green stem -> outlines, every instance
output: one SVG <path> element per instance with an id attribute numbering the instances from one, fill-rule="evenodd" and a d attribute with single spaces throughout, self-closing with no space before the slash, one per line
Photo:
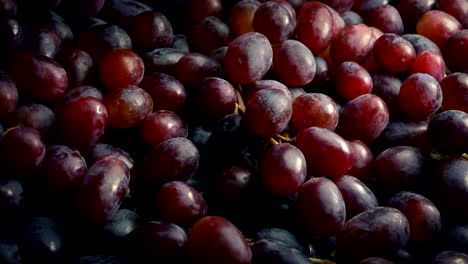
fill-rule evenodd
<path id="1" fill-rule="evenodd" d="M 325 259 L 309 258 L 310 261 L 315 264 L 336 264 L 336 262 L 326 259 Z"/>

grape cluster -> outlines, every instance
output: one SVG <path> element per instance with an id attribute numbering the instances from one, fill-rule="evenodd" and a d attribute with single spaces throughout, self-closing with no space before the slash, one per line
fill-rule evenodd
<path id="1" fill-rule="evenodd" d="M 468 0 L 62 0 L 0 0 L 0 263 L 12 264 L 49 263 L 94 264 L 114 263 L 209 264 L 371 264 L 468 263 Z"/>

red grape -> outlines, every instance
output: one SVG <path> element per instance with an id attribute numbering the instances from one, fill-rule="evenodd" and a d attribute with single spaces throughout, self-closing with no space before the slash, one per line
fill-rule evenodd
<path id="1" fill-rule="evenodd" d="M 416 28 L 417 33 L 426 37 L 433 41 L 441 50 L 444 50 L 448 39 L 457 32 L 461 30 L 462 28 L 461 24 L 452 16 L 442 11 L 436 10 L 431 10 L 424 13 L 417 23 Z"/>
<path id="2" fill-rule="evenodd" d="M 286 40 L 277 45 L 273 50 L 273 70 L 276 76 L 286 85 L 290 87 L 299 87 L 307 84 L 313 80 L 316 69 L 315 58 L 311 51 L 306 46 L 300 42 L 295 40 Z"/>
<path id="3" fill-rule="evenodd" d="M 96 224 L 103 224 L 111 218 L 118 209 L 128 191 L 130 176 L 129 170 L 122 160 L 113 156 L 106 156 L 95 161 L 89 168 L 84 178 L 83 186 L 79 189 L 76 199 L 77 213 L 80 218 L 89 223 Z"/>
<path id="4" fill-rule="evenodd" d="M 446 110 L 459 110 L 468 113 L 468 74 L 462 73 L 454 73 L 445 77 L 440 83 L 443 95 L 442 108 Z"/>
<path id="5" fill-rule="evenodd" d="M 194 88 L 194 103 L 196 108 L 197 108 L 201 118 L 211 119 L 216 120 L 234 112 L 236 105 L 237 98 L 236 97 L 236 91 L 230 83 L 223 79 L 215 77 L 209 77 L 201 80 L 198 84 L 196 88 Z"/>
<path id="6" fill-rule="evenodd" d="M 375 95 L 371 94 L 364 94 L 348 102 L 343 108 L 340 114 L 339 121 L 336 132 L 344 138 L 348 140 L 360 140 L 367 144 L 371 142 L 380 135 L 387 125 L 389 119 L 389 115 L 387 107 L 382 99 Z"/>
<path id="7" fill-rule="evenodd" d="M 109 118 L 109 127 L 120 129 L 128 128 L 136 126 L 152 112 L 153 108 L 153 103 L 150 95 L 144 90 L 135 86 L 129 86 L 121 89 L 111 91 L 105 95 L 104 100 Z"/>
<path id="8" fill-rule="evenodd" d="M 399 95 L 399 100 L 400 110 L 413 121 L 425 120 L 435 113 L 440 107 L 442 103 L 442 91 L 440 86 L 436 79 L 435 79 L 430 75 L 422 73 L 416 73 L 407 78 L 405 82 L 402 84 Z"/>
<path id="9" fill-rule="evenodd" d="M 417 55 L 417 56 L 411 69 L 411 74 L 418 73 L 426 73 L 434 77 L 439 83 L 445 76 L 445 71 L 446 67 L 445 64 L 444 59 L 440 53 L 430 50 L 426 50 Z"/>
<path id="10" fill-rule="evenodd" d="M 333 37 L 333 27 L 334 23 L 332 14 L 328 8 L 324 4 L 315 1 L 311 2 L 308 2 L 302 5 L 297 22 L 296 31 L 297 39 L 310 49 L 313 54 L 318 54 L 327 49 Z"/>
<path id="11" fill-rule="evenodd" d="M 338 106 L 335 101 L 327 95 L 318 93 L 306 93 L 296 98 L 293 102 L 291 119 L 295 128 L 299 130 L 303 128 L 315 126 L 325 128 L 333 131 L 337 126 L 339 118 Z"/>
<path id="12" fill-rule="evenodd" d="M 95 144 L 104 133 L 108 123 L 108 113 L 104 104 L 100 101 L 91 97 L 84 97 L 64 107 L 57 115 L 57 119 L 56 123 L 58 135 L 61 141 L 72 147 L 77 148 L 81 150 L 86 148 Z"/>
<path id="13" fill-rule="evenodd" d="M 177 181 L 173 181 L 165 184 L 159 189 L 155 197 L 155 208 L 162 220 L 173 223 L 182 227 L 189 227 L 191 226 L 205 215 L 207 208 L 207 206 L 204 199 L 198 191 L 191 186 L 184 182 Z"/>
<path id="14" fill-rule="evenodd" d="M 338 65 L 333 74 L 333 79 L 336 91 L 338 95 L 346 100 L 351 100 L 361 95 L 371 93 L 373 86 L 372 78 L 371 77 L 367 70 L 357 63 L 352 61 L 347 61 Z"/>
<path id="15" fill-rule="evenodd" d="M 264 184 L 271 193 L 275 195 L 287 197 L 293 195 L 303 183 L 306 177 L 307 169 L 305 158 L 301 151 L 293 145 L 286 143 L 279 144 L 272 147 L 264 154 L 261 163 L 261 173 Z"/>
<path id="16" fill-rule="evenodd" d="M 200 155 L 198 150 L 189 139 L 179 137 L 166 140 L 151 150 L 142 162 L 140 170 L 144 182 L 148 184 L 162 185 L 167 182 L 174 181 L 185 181 L 195 172 L 198 167 Z"/>
<path id="17" fill-rule="evenodd" d="M 99 72 L 100 80 L 107 89 L 114 90 L 132 85 L 138 85 L 143 78 L 144 70 L 144 64 L 142 59 L 130 49 L 115 49 L 109 52 L 101 59 L 99 67 Z"/>
<path id="18" fill-rule="evenodd" d="M 293 33 L 295 28 L 296 22 L 290 15 L 287 9 L 283 8 L 280 4 L 273 1 L 269 1 L 260 5 L 256 10 L 253 18 L 252 25 L 254 30 L 266 36 L 271 43 L 274 44 L 279 43 L 289 38 Z"/>
<path id="19" fill-rule="evenodd" d="M 180 113 L 184 108 L 186 104 L 187 100 L 187 93 L 183 85 L 175 78 L 169 75 L 163 73 L 159 73 L 155 72 L 155 73 L 148 74 L 144 77 L 139 85 L 139 87 L 143 88 L 151 97 L 153 102 L 153 110 L 167 110 L 172 111 L 176 113 Z"/>
<path id="20" fill-rule="evenodd" d="M 460 72 L 468 73 L 468 67 L 465 62 L 468 58 L 468 28 L 455 33 L 450 37 L 449 37 L 445 48 L 443 54 L 448 68 L 453 72 L 459 71 Z"/>
<path id="21" fill-rule="evenodd" d="M 247 102 L 244 119 L 248 128 L 253 134 L 267 138 L 282 132 L 287 126 L 290 120 L 292 113 L 292 102 L 290 95 L 285 92 L 285 91 L 277 89 L 263 89 L 256 92 Z"/>
<path id="22" fill-rule="evenodd" d="M 145 143 L 151 147 L 155 147 L 159 144 L 168 139 L 176 137 L 187 137 L 188 132 L 186 123 L 176 114 L 170 111 L 164 110 L 160 110 L 150 114 L 142 121 L 141 126 L 141 131 L 142 137 Z"/>
<path id="23" fill-rule="evenodd" d="M 411 69 L 413 65 L 416 58 L 416 54 L 414 49 L 411 43 L 402 37 L 392 33 L 386 33 L 378 38 L 375 42 L 373 49 L 373 53 L 376 59 L 382 66 L 385 70 L 396 73 L 403 73 Z"/>
<path id="24" fill-rule="evenodd" d="M 215 77 L 220 75 L 221 71 L 221 66 L 213 59 L 205 55 L 198 53 L 189 53 L 181 57 L 178 61 L 175 66 L 175 76 L 184 86 L 187 89 L 193 88 L 198 82 L 204 78 L 209 77 Z"/>
<path id="25" fill-rule="evenodd" d="M 344 175 L 351 168 L 353 163 L 351 150 L 347 142 L 337 134 L 325 128 L 313 127 L 301 129 L 296 138 L 296 145 L 303 153 L 307 162 L 307 170 L 310 175 L 317 176 L 338 177 Z"/>
<path id="26" fill-rule="evenodd" d="M 137 15 L 130 18 L 129 34 L 131 38 L 133 44 L 136 49 L 143 50 L 152 50 L 158 48 L 169 47 L 172 43 L 174 38 L 173 31 L 171 24 L 167 18 L 161 13 L 149 10 L 142 12 Z"/>
<path id="27" fill-rule="evenodd" d="M 374 45 L 373 37 L 372 36 L 372 32 L 369 27 L 363 24 L 353 24 L 345 27 L 332 41 L 330 45 L 330 56 L 334 63 L 338 64 L 345 61 L 354 61 L 358 63 L 363 63 L 369 55 Z"/>
<path id="28" fill-rule="evenodd" d="M 392 33 L 400 35 L 404 32 L 404 26 L 402 18 L 399 12 L 394 6 L 390 5 L 384 5 L 371 10 L 367 13 L 365 17 L 365 21 L 368 26 L 372 26 L 377 28 L 381 30 L 382 32 L 387 33 Z"/>
<path id="29" fill-rule="evenodd" d="M 0 144 L 0 154 L 4 168 L 10 173 L 11 173 L 19 178 L 30 178 L 37 172 L 46 154 L 46 147 L 38 131 L 32 128 L 18 126 L 6 132 L 1 139 Z"/>

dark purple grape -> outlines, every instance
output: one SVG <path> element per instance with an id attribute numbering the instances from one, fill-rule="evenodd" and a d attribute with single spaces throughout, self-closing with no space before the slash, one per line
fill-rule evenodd
<path id="1" fill-rule="evenodd" d="M 360 24 L 364 23 L 364 21 L 362 17 L 358 14 L 355 12 L 351 10 L 349 10 L 340 14 L 344 21 L 346 26 L 352 25 L 355 24 Z"/>
<path id="2" fill-rule="evenodd" d="M 387 74 L 378 73 L 373 75 L 372 74 L 373 88 L 372 93 L 380 97 L 385 103 L 389 111 L 390 117 L 398 117 L 400 110 L 398 98 L 400 90 L 401 84 L 402 84 L 401 80 L 394 76 Z"/>
<path id="3" fill-rule="evenodd" d="M 468 212 L 465 208 L 465 205 L 468 201 L 468 174 L 466 173 L 468 170 L 468 160 L 462 158 L 449 156 L 435 162 L 432 168 L 431 173 L 433 181 L 432 191 L 435 195 L 434 203 L 436 202 L 443 216 L 452 218 L 453 221 L 465 223 L 468 218 Z"/>
<path id="4" fill-rule="evenodd" d="M 142 2 L 134 0 L 106 0 L 105 4 L 100 13 L 100 15 L 103 19 L 126 29 L 129 27 L 131 19 L 139 14 L 143 12 L 153 10 L 150 6 Z"/>
<path id="5" fill-rule="evenodd" d="M 46 148 L 38 131 L 32 128 L 18 126 L 6 132 L 0 142 L 0 154 L 4 167 L 14 175 L 21 178 L 25 177 L 30 178 L 37 172 L 46 154 Z"/>
<path id="6" fill-rule="evenodd" d="M 302 241 L 298 241 L 300 240 L 292 233 L 285 229 L 272 227 L 274 228 L 263 228 L 256 232 L 253 239 L 256 241 L 265 240 L 273 241 L 277 241 L 282 243 L 288 247 L 290 248 L 294 248 L 300 251 L 304 250 L 303 249 Z"/>
<path id="7" fill-rule="evenodd" d="M 214 264 L 218 263 L 231 264 L 249 264 L 252 260 L 252 252 L 243 235 L 233 224 L 223 217 L 217 216 L 206 216 L 197 222 L 192 228 L 186 245 L 187 255 L 193 263 L 199 263 Z"/>
<path id="8" fill-rule="evenodd" d="M 329 179 L 322 177 L 310 179 L 299 188 L 296 207 L 298 212 L 299 218 L 310 235 L 315 236 L 332 236 L 337 234 L 345 222 L 346 216 L 345 202 L 338 187 Z"/>
<path id="9" fill-rule="evenodd" d="M 361 213 L 347 221 L 338 234 L 337 239 L 337 253 L 339 257 L 347 261 L 359 261 L 372 256 L 382 256 L 394 253 L 404 246 L 408 241 L 410 233 L 409 224 L 404 214 L 396 209 L 388 207 L 377 207 Z"/>
<path id="10" fill-rule="evenodd" d="M 303 183 L 306 177 L 307 169 L 306 161 L 301 151 L 293 145 L 286 143 L 279 144 L 272 147 L 264 153 L 261 163 L 261 172 L 263 183 L 272 194 L 279 196 L 287 197 L 293 195 Z"/>
<path id="11" fill-rule="evenodd" d="M 194 93 L 194 104 L 199 113 L 201 118 L 206 119 L 211 119 L 216 120 L 234 112 L 236 106 L 237 98 L 235 89 L 230 83 L 223 79 L 215 77 L 209 77 L 201 80 L 195 89 Z"/>
<path id="12" fill-rule="evenodd" d="M 253 192 L 256 181 L 256 175 L 249 169 L 243 166 L 231 166 L 224 169 L 218 174 L 215 177 L 213 185 L 212 192 L 219 198 L 223 201 L 232 202 L 236 202 L 245 200 L 250 198 Z"/>
<path id="13" fill-rule="evenodd" d="M 412 44 L 415 50 L 416 54 L 417 55 L 426 50 L 431 50 L 437 53 L 441 53 L 441 52 L 438 46 L 431 40 L 421 35 L 417 34 L 405 34 L 401 36 L 404 38 Z"/>
<path id="14" fill-rule="evenodd" d="M 130 179 L 130 173 L 128 168 L 122 160 L 114 156 L 106 156 L 95 161 L 89 168 L 84 177 L 83 184 L 76 196 L 76 212 L 79 218 L 88 223 L 95 224 L 103 224 L 112 218 L 119 208 L 128 190 Z"/>
<path id="15" fill-rule="evenodd" d="M 441 264 L 460 263 L 468 263 L 468 255 L 460 252 L 450 251 L 442 251 L 437 254 L 432 260 L 431 264 Z"/>
<path id="16" fill-rule="evenodd" d="M 387 149 L 392 147 L 403 146 L 411 146 L 419 148 L 426 152 L 430 152 L 432 148 L 427 134 L 428 122 L 424 121 L 419 121 L 415 122 L 409 121 L 390 121 L 385 129 L 381 134 L 372 144 L 372 148 L 376 150 L 377 154 Z"/>
<path id="17" fill-rule="evenodd" d="M 22 263 L 34 263 L 39 260 L 42 263 L 61 263 L 64 261 L 65 253 L 65 240 L 57 222 L 48 217 L 37 216 L 28 218 L 19 224 L 19 247 L 21 255 L 21 259 Z"/>
<path id="18" fill-rule="evenodd" d="M 433 147 L 441 153 L 458 154 L 468 153 L 468 113 L 457 110 L 447 110 L 434 116 L 429 123 L 428 128 L 428 133 L 430 141 Z"/>
<path id="19" fill-rule="evenodd" d="M 107 55 L 107 52 L 113 49 L 128 49 L 132 48 L 132 43 L 130 38 L 128 34 L 121 28 L 115 25 L 109 24 L 103 24 L 90 27 L 83 31 L 81 31 L 77 38 L 77 48 L 78 48 L 88 53 L 91 57 L 94 63 L 99 63 L 103 56 Z"/>
<path id="20" fill-rule="evenodd" d="M 141 225 L 142 218 L 135 212 L 131 210 L 127 209 L 119 209 L 111 218 L 102 228 L 102 235 L 105 241 L 114 245 L 127 239 L 128 235 Z"/>
<path id="21" fill-rule="evenodd" d="M 175 76 L 187 89 L 192 88 L 196 85 L 203 79 L 207 77 L 216 77 L 220 76 L 221 72 L 221 66 L 213 59 L 207 56 L 200 53 L 188 53 L 179 59 L 175 66 Z"/>
<path id="22" fill-rule="evenodd" d="M 359 264 L 395 264 L 394 262 L 381 258 L 376 257 L 372 257 L 361 261 Z"/>
<path id="23" fill-rule="evenodd" d="M 408 146 L 399 146 L 387 149 L 378 155 L 375 160 L 375 173 L 377 180 L 382 187 L 389 190 L 409 190 L 414 189 L 420 185 L 424 180 L 427 170 L 427 157 L 420 149 Z"/>
<path id="24" fill-rule="evenodd" d="M 145 70 L 147 74 L 157 73 L 156 72 L 168 74 L 175 77 L 176 71 L 176 63 L 185 55 L 189 53 L 187 52 L 172 48 L 159 48 L 149 52 L 145 54 L 142 58 L 144 62 L 145 66 Z"/>
<path id="25" fill-rule="evenodd" d="M 16 85 L 19 93 L 32 98 L 40 100 L 56 102 L 62 98 L 68 88 L 68 78 L 65 69 L 52 59 L 38 54 L 22 53 L 18 53 L 14 58 L 14 59 L 10 66 L 10 74 Z"/>
<path id="26" fill-rule="evenodd" d="M 59 53 L 55 58 L 62 66 L 66 70 L 69 82 L 69 87 L 73 87 L 90 84 L 94 83 L 96 78 L 96 69 L 93 60 L 89 54 L 82 50 L 78 49 L 67 49 Z"/>
<path id="27" fill-rule="evenodd" d="M 55 122 L 56 117 L 53 111 L 44 105 L 40 104 L 32 103 L 19 106 L 11 113 L 5 121 L 5 128 L 10 128 L 20 125 L 18 126 L 30 127 L 36 129 L 41 135 L 43 139 L 48 139 L 49 134 Z"/>
<path id="28" fill-rule="evenodd" d="M 272 65 L 273 59 L 273 51 L 270 42 L 262 33 L 252 32 L 240 36 L 233 40 L 229 45 L 225 57 L 224 66 L 224 70 L 228 77 L 228 79 L 234 83 L 243 84 L 249 84 L 262 79 Z"/>
<path id="29" fill-rule="evenodd" d="M 84 159 L 78 151 L 63 145 L 48 145 L 46 155 L 42 163 L 41 169 L 45 176 L 48 188 L 52 191 L 58 193 L 63 193 L 72 192 L 78 189 L 82 184 L 84 176 L 87 171 L 87 165 Z"/>
<path id="30" fill-rule="evenodd" d="M 5 218 L 9 218 L 14 217 L 19 213 L 22 208 L 24 204 L 24 195 L 25 197 L 23 185 L 19 181 L 12 179 L 0 179 L 0 212 Z M 2 259 L 0 256 L 0 260 Z"/>
<path id="31" fill-rule="evenodd" d="M 141 171 L 144 183 L 161 185 L 167 182 L 178 180 L 179 181 L 186 181 L 196 170 L 198 166 L 200 155 L 198 150 L 191 141 L 185 138 L 178 137 L 176 138 L 168 139 L 157 146 L 148 154 L 142 164 Z"/>
<path id="32" fill-rule="evenodd" d="M 161 13 L 153 11 L 144 11 L 135 16 L 131 17 L 130 20 L 129 34 L 131 37 L 134 48 L 144 51 L 151 50 L 159 48 L 169 47 L 172 43 L 174 38 L 172 26 L 168 19 Z"/>
<path id="33" fill-rule="evenodd" d="M 379 205 L 377 199 L 371 190 L 362 182 L 357 178 L 347 175 L 345 175 L 334 180 L 334 182 L 342 194 L 346 209 L 346 216 L 348 220 L 360 213 L 376 207 Z"/>
<path id="34" fill-rule="evenodd" d="M 147 74 L 142 80 L 139 85 L 142 88 L 148 93 L 149 93 L 153 101 L 153 108 L 155 111 L 160 110 L 167 110 L 172 111 L 176 113 L 180 113 L 184 109 L 187 99 L 187 93 L 183 85 L 175 78 L 169 75 L 162 73 L 154 72 L 156 73 Z"/>
<path id="35" fill-rule="evenodd" d="M 260 264 L 309 264 L 311 263 L 307 257 L 301 252 L 294 248 L 292 248 L 282 242 L 277 240 L 267 239 L 262 239 L 255 242 L 252 246 L 252 259 L 253 263 Z"/>
<path id="36" fill-rule="evenodd" d="M 78 86 L 76 87 L 71 89 L 67 92 L 62 100 L 63 107 L 64 106 L 66 106 L 77 101 L 82 98 L 87 97 L 91 97 L 97 99 L 97 100 L 102 102 L 104 98 L 103 94 L 100 90 L 93 86 Z"/>
<path id="37" fill-rule="evenodd" d="M 10 239 L 3 239 L 3 237 L 0 243 L 0 261 L 1 263 L 10 264 L 17 264 L 21 263 L 21 256 L 19 251 L 18 244 Z"/>
<path id="38" fill-rule="evenodd" d="M 442 109 L 447 110 L 461 110 L 468 114 L 468 74 L 462 73 L 454 73 L 446 76 L 440 83 L 442 90 L 443 96 Z"/>
<path id="39" fill-rule="evenodd" d="M 88 163 L 88 164 L 92 164 L 98 159 L 102 157 L 109 156 L 114 156 L 119 158 L 125 163 L 129 170 L 133 169 L 134 162 L 132 158 L 128 153 L 117 147 L 111 145 L 100 143 L 93 145 L 86 154 L 85 158 Z"/>
<path id="40" fill-rule="evenodd" d="M 439 211 L 435 205 L 428 199 L 420 194 L 403 191 L 396 194 L 392 197 L 388 203 L 388 206 L 400 210 L 406 217 L 410 226 L 410 241 L 417 244 L 429 245 L 435 241 L 438 236 L 441 229 L 441 216 Z"/>
<path id="41" fill-rule="evenodd" d="M 0 70 L 0 100 L 2 103 L 0 106 L 0 120 L 4 119 L 8 114 L 15 110 L 18 100 L 18 92 L 15 84 L 11 78 L 4 72 Z"/>
<path id="42" fill-rule="evenodd" d="M 260 5 L 255 11 L 253 19 L 252 24 L 254 31 L 258 32 L 266 36 L 271 43 L 274 44 L 280 43 L 288 39 L 293 33 L 295 28 L 296 22 L 290 15 L 287 9 L 282 6 L 278 3 L 273 1 L 269 1 Z"/>
<path id="43" fill-rule="evenodd" d="M 148 222 L 138 227 L 127 236 L 127 248 L 130 248 L 133 258 L 142 261 L 144 263 L 151 259 L 163 264 L 178 263 L 183 259 L 185 247 L 188 240 L 188 237 L 185 231 L 180 227 L 172 223 L 164 222 Z"/>
<path id="44" fill-rule="evenodd" d="M 298 41 L 294 40 L 286 40 L 277 45 L 273 50 L 273 70 L 276 76 L 286 85 L 292 87 L 300 87 L 307 84 L 313 80 L 315 75 L 316 69 L 315 57 L 309 49 L 305 45 Z"/>
<path id="45" fill-rule="evenodd" d="M 222 20 L 216 17 L 209 16 L 202 19 L 195 24 L 191 32 L 191 43 L 194 49 L 202 52 L 208 54 L 217 49 L 224 46 L 228 45 L 229 41 L 229 36 L 230 30 L 226 23 Z"/>
<path id="46" fill-rule="evenodd" d="M 453 226 L 442 231 L 441 238 L 440 242 L 442 247 L 446 250 L 453 250 L 468 254 L 468 224 L 464 224 L 466 225 L 461 225 Z"/>
<path id="47" fill-rule="evenodd" d="M 353 140 L 348 142 L 350 147 L 353 158 L 353 164 L 351 168 L 347 173 L 347 174 L 355 177 L 361 181 L 367 184 L 373 182 L 374 172 L 374 158 L 373 154 L 367 145 L 361 141 Z"/>

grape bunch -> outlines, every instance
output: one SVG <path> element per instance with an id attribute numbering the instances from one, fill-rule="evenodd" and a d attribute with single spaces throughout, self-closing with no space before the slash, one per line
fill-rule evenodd
<path id="1" fill-rule="evenodd" d="M 96 264 L 156 263 L 167 264 L 425 264 L 468 263 L 468 2 L 464 0 L 135 0 L 0 0 L 0 263 L 13 264 L 47 263 Z"/>

